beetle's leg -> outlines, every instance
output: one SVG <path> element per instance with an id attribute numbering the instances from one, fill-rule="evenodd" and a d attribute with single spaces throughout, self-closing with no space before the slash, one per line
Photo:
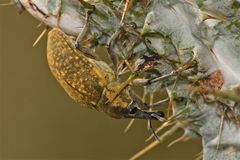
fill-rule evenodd
<path id="1" fill-rule="evenodd" d="M 143 102 L 141 98 L 132 90 L 130 88 L 129 93 L 130 95 L 133 100 L 137 103 L 139 108 L 142 110 L 147 110 L 151 107 L 150 106 Z"/>
<path id="2" fill-rule="evenodd" d="M 149 122 L 149 129 L 152 133 L 154 136 L 156 140 L 160 141 L 159 137 L 158 136 L 155 132 L 155 131 L 152 126 L 152 122 L 153 118 L 155 120 L 163 121 L 165 120 L 164 115 L 165 114 L 161 111 L 155 112 L 139 110 L 140 106 L 145 105 L 143 106 L 149 109 L 151 107 L 146 107 L 147 105 L 142 102 L 139 97 L 135 94 L 132 93 L 134 92 L 130 92 L 130 95 L 134 98 L 132 99 L 137 99 L 138 101 L 139 102 L 132 101 L 134 102 L 130 103 L 128 109 L 129 107 L 129 113 L 130 115 L 134 115 L 133 118 L 138 118 L 147 119 Z"/>
<path id="3" fill-rule="evenodd" d="M 57 27 L 60 28 L 60 19 L 61 21 L 62 8 L 63 4 L 62 0 L 60 0 L 60 3 L 57 14 Z"/>
<path id="4" fill-rule="evenodd" d="M 136 27 L 137 29 L 137 24 L 136 24 L 134 22 L 127 24 L 122 24 L 124 25 L 120 26 L 119 30 L 115 32 L 109 40 L 108 43 L 107 48 L 112 60 L 114 64 L 114 66 L 117 66 L 117 58 L 116 55 L 113 50 L 114 43 L 119 35 L 122 31 L 135 31 Z M 111 97 L 106 103 L 114 101 L 114 100 L 122 91 L 123 90 L 127 87 L 128 87 L 131 82 L 136 78 L 138 74 L 137 71 L 133 70 L 133 69 L 127 60 L 124 60 L 125 63 L 131 71 L 132 73 L 127 80 L 115 88 L 114 87 L 114 91 Z M 116 63 L 114 63 L 115 61 Z"/>
<path id="5" fill-rule="evenodd" d="M 114 44 L 115 42 L 118 37 L 122 31 L 123 30 L 123 26 L 120 26 L 118 30 L 111 36 L 107 43 L 107 49 L 108 53 L 110 56 L 110 57 L 115 69 L 117 69 L 117 65 L 118 61 L 117 56 L 114 52 L 114 48 L 113 50 Z"/>
<path id="6" fill-rule="evenodd" d="M 156 133 L 152 126 L 152 119 L 149 119 L 149 130 L 150 130 L 157 141 L 160 141 L 160 139 L 158 135 Z M 156 118 L 157 120 L 161 121 L 165 121 L 166 119 L 159 113 L 161 112 L 155 112 L 157 113 L 153 112 L 151 115 L 151 116 Z"/>
<path id="7" fill-rule="evenodd" d="M 114 46 L 117 40 L 117 39 L 121 33 L 125 31 L 127 32 L 131 31 L 135 31 L 136 33 L 135 29 L 137 28 L 137 24 L 133 22 L 132 22 L 128 24 L 125 24 L 121 23 L 119 28 L 117 30 L 109 39 L 107 43 L 107 46 L 106 46 L 108 53 L 109 54 L 113 64 L 114 64 L 115 69 L 117 70 L 118 62 L 117 54 L 114 51 Z M 128 63 L 126 59 L 124 62 L 128 67 L 132 72 L 132 69 L 130 65 Z"/>
<path id="8" fill-rule="evenodd" d="M 63 6 L 62 2 L 63 4 L 62 0 L 60 0 L 60 3 L 58 4 L 57 5 L 58 8 L 57 9 L 56 20 L 57 18 L 56 27 L 59 28 L 60 28 L 60 23 L 62 11 L 62 4 Z M 44 30 L 42 32 L 37 38 L 34 42 L 33 45 L 33 47 L 38 43 L 47 32 L 50 27 L 48 26 L 46 26 Z M 50 13 L 45 16 L 49 16 L 52 14 Z M 17 3 L 21 3 L 19 2 L 13 2 L 14 4 Z M 41 24 L 37 27 L 41 26 L 42 23 L 39 23 Z"/>
<path id="9" fill-rule="evenodd" d="M 156 133 L 152 126 L 152 122 L 150 118 L 149 123 L 149 129 L 152 133 L 157 141 L 160 141 L 160 139 L 158 135 Z"/>
<path id="10" fill-rule="evenodd" d="M 113 92 L 106 102 L 106 104 L 109 103 L 113 102 L 123 90 L 127 88 L 130 84 L 137 76 L 138 75 L 135 71 L 135 73 L 132 73 L 126 81 L 120 84 L 114 88 L 113 87 Z"/>
<path id="11" fill-rule="evenodd" d="M 130 97 L 137 103 L 139 108 L 142 110 L 148 110 L 149 108 L 149 106 L 145 103 L 144 103 L 140 97 L 131 89 L 130 88 L 129 93 Z M 133 124 L 135 120 L 136 119 L 131 119 L 128 124 L 124 130 L 124 133 L 128 132 L 128 131 L 131 127 Z"/>
<path id="12" fill-rule="evenodd" d="M 76 43 L 75 41 L 76 48 L 78 48 L 80 44 L 80 43 L 85 35 L 86 35 L 87 31 L 89 27 L 89 23 L 90 15 L 91 12 L 89 10 L 86 12 L 85 25 L 84 24 L 83 28 L 80 33 L 79 33 L 77 38 L 76 39 Z"/>
<path id="13" fill-rule="evenodd" d="M 164 115 L 165 114 L 161 111 L 155 112 L 149 112 L 140 110 L 137 116 L 134 117 L 136 118 L 140 118 L 140 117 L 144 119 L 147 119 L 149 122 L 149 129 L 152 133 L 154 136 L 156 140 L 160 141 L 160 140 L 159 136 L 158 136 L 153 128 L 152 124 L 152 120 L 156 120 L 163 121 L 165 120 Z M 135 109 L 131 109 L 131 111 L 137 110 Z"/>
<path id="14" fill-rule="evenodd" d="M 106 103 L 113 102 L 120 93 L 131 84 L 134 80 L 135 79 L 137 78 L 138 74 L 138 72 L 137 71 L 133 71 L 132 73 L 126 81 L 117 86 L 112 90 L 114 90 L 111 96 Z M 135 98 L 137 98 L 136 96 Z"/>
<path id="15" fill-rule="evenodd" d="M 80 43 L 81 43 L 82 40 L 86 34 L 89 28 L 91 14 L 95 12 L 96 8 L 94 5 L 89 6 L 91 7 L 88 6 L 86 13 L 85 26 L 84 24 L 83 28 L 76 39 L 75 44 L 75 45 L 77 49 L 82 51 L 83 49 L 84 51 L 84 47 L 82 47 Z M 89 52 L 83 52 L 86 54 L 90 56 L 91 56 L 93 55 Z M 84 3 L 83 5 L 87 5 L 85 4 L 86 2 L 81 2 L 81 1 L 79 2 Z"/>

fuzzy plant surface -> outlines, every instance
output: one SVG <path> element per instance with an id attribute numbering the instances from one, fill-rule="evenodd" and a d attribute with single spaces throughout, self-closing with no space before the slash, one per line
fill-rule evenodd
<path id="1" fill-rule="evenodd" d="M 166 119 L 156 131 L 156 134 L 168 125 L 169 130 L 162 134 L 159 138 L 160 142 L 180 128 L 185 130 L 183 138 L 189 137 L 194 138 L 202 138 L 203 156 L 204 160 L 240 160 L 240 104 L 240 0 L 133 0 L 129 2 L 129 6 L 125 8 L 125 1 L 117 0 L 90 0 L 86 1 L 80 0 L 14 0 L 20 10 L 26 10 L 46 25 L 50 27 L 58 27 L 66 33 L 74 37 L 83 31 L 87 23 L 87 30 L 81 43 L 85 47 L 94 52 L 97 47 L 102 46 L 110 49 L 116 60 L 117 67 L 116 72 L 120 74 L 131 71 L 138 72 L 140 76 L 132 82 L 132 85 L 144 86 L 144 97 L 150 96 L 150 104 L 152 98 L 158 96 L 159 93 L 165 93 L 168 97 L 155 103 L 153 106 L 158 106 L 162 102 L 168 106 L 166 115 Z M 152 144 L 131 158 L 136 159 L 148 150 L 157 145 L 159 141 L 154 141 Z M 93 11 L 87 21 L 86 16 L 89 11 Z M 126 14 L 121 24 L 121 19 L 125 9 Z M 159 108 L 151 108 L 153 111 Z"/>

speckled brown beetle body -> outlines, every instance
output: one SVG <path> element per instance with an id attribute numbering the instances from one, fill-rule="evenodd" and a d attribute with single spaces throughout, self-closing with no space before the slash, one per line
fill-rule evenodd
<path id="1" fill-rule="evenodd" d="M 92 109 L 97 108 L 97 104 L 101 97 L 101 95 L 105 86 L 114 79 L 114 74 L 109 67 L 104 65 L 98 64 L 98 62 L 85 56 L 79 51 L 75 49 L 74 45 L 68 38 L 65 34 L 58 29 L 53 29 L 49 34 L 48 42 L 47 55 L 48 63 L 52 72 L 55 77 L 66 91 L 70 97 L 76 101 L 81 103 L 82 105 Z"/>
<path id="2" fill-rule="evenodd" d="M 50 69 L 54 76 L 70 97 L 74 100 L 79 103 L 83 106 L 100 111 L 102 111 L 115 118 L 133 118 L 152 119 L 151 113 L 147 112 L 137 109 L 136 105 L 125 88 L 113 101 L 109 101 L 116 92 L 116 88 L 120 85 L 117 81 L 114 73 L 112 69 L 105 63 L 86 56 L 83 52 L 80 51 L 75 48 L 74 43 L 68 36 L 59 29 L 55 28 L 50 31 L 48 35 L 47 54 L 47 58 Z M 163 116 L 163 113 L 160 114 Z"/>

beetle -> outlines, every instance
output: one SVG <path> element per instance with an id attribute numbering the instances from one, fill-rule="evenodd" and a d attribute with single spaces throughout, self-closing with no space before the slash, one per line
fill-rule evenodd
<path id="1" fill-rule="evenodd" d="M 75 42 L 71 38 L 58 28 L 54 28 L 48 33 L 47 54 L 47 58 L 50 70 L 56 79 L 72 99 L 77 102 L 82 106 L 105 113 L 111 117 L 116 118 L 146 119 L 150 120 L 153 119 L 160 119 L 164 117 L 164 113 L 162 111 L 154 112 L 150 112 L 142 110 L 138 99 L 135 98 L 138 96 L 131 96 L 133 95 L 128 88 L 128 83 L 120 83 L 117 78 L 113 70 L 103 61 L 97 60 L 80 50 L 75 48 Z M 119 93 L 119 88 L 121 90 Z"/>

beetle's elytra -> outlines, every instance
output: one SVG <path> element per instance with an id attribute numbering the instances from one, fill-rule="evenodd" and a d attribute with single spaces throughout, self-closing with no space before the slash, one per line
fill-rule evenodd
<path id="1" fill-rule="evenodd" d="M 50 69 L 54 76 L 70 97 L 77 102 L 82 106 L 104 112 L 110 116 L 116 118 L 131 118 L 152 119 L 156 119 L 153 115 L 157 113 L 147 112 L 143 111 L 138 108 L 138 106 L 130 95 L 128 90 L 124 89 L 113 101 L 109 101 L 109 99 L 112 99 L 112 95 L 117 92 L 117 89 L 120 84 L 116 79 L 116 77 L 113 71 L 105 62 L 96 60 L 92 58 L 88 57 L 82 52 L 76 49 L 73 40 L 71 39 L 63 32 L 59 29 L 55 28 L 50 31 L 48 35 L 47 54 L 47 58 Z M 157 112 L 158 116 L 164 117 L 163 112 Z"/>

